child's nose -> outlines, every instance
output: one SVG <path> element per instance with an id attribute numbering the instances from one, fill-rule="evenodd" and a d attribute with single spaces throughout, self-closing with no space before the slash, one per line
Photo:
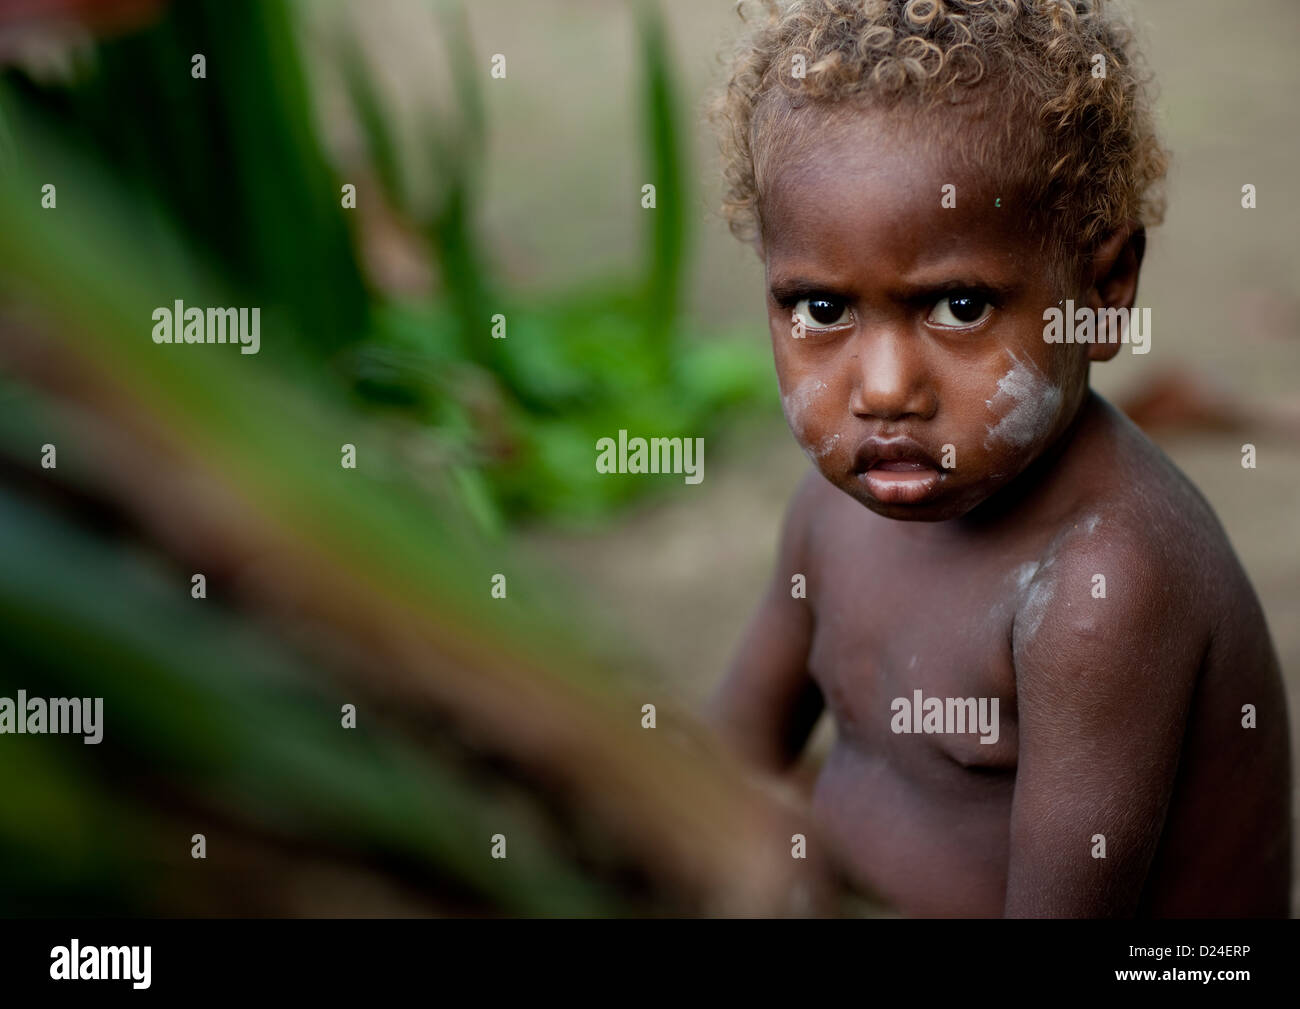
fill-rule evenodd
<path id="1" fill-rule="evenodd" d="M 850 406 L 856 416 L 880 420 L 893 420 L 912 415 L 925 419 L 932 417 L 937 407 L 937 400 L 929 372 L 915 336 L 889 327 L 858 334 L 853 348 L 856 380 Z"/>

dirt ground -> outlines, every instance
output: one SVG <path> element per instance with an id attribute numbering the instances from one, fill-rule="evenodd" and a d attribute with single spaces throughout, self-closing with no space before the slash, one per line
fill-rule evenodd
<path id="1" fill-rule="evenodd" d="M 1154 376 L 1179 368 L 1201 377 L 1242 408 L 1295 409 L 1300 371 L 1300 248 L 1294 178 L 1300 147 L 1294 108 L 1300 73 L 1293 47 L 1300 30 L 1300 5 L 1292 0 L 1139 0 L 1137 12 L 1159 88 L 1163 135 L 1174 155 L 1166 224 L 1151 234 L 1139 303 L 1154 307 L 1153 351 L 1142 358 L 1127 354 L 1094 370 L 1094 384 L 1104 395 L 1121 399 Z M 487 93 L 493 152 L 486 223 L 500 262 L 518 285 L 540 289 L 611 268 L 635 269 L 639 254 L 640 154 L 635 126 L 635 54 L 629 6 L 597 0 L 475 0 L 471 21 L 478 49 L 510 54 L 509 77 L 522 83 Z M 782 509 L 807 463 L 783 425 L 774 382 L 768 416 L 708 450 L 707 479 L 699 486 L 681 486 L 607 530 L 586 534 L 530 533 L 528 543 L 589 588 L 594 610 L 623 629 L 633 652 L 661 676 L 666 689 L 697 700 L 715 684 L 767 577 Z M 1288 680 L 1294 751 L 1300 752 L 1300 456 L 1300 437 L 1251 430 L 1241 435 L 1169 431 L 1156 439 L 1211 500 L 1262 599 Z M 766 342 L 760 263 L 730 237 L 717 215 L 716 147 L 705 126 L 696 127 L 692 165 L 698 241 L 691 274 L 693 311 L 709 326 L 751 325 L 755 341 Z M 668 0 L 682 103 L 697 110 L 704 90 L 722 78 L 714 56 L 738 25 L 730 0 Z M 1248 472 L 1239 465 L 1243 440 L 1258 444 L 1258 469 Z M 1241 208 L 1241 186 L 1257 186 L 1258 210 Z"/>

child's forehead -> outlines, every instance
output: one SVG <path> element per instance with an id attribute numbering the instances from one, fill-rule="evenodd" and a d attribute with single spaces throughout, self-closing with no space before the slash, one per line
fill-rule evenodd
<path id="1" fill-rule="evenodd" d="M 773 124 L 760 155 L 755 157 L 759 215 L 765 230 L 791 213 L 821 217 L 839 216 L 861 210 L 880 211 L 904 205 L 938 210 L 969 206 L 974 201 L 993 203 L 1000 197 L 1009 204 L 1019 188 L 1000 168 L 987 123 L 967 112 L 933 108 L 910 116 L 905 109 L 801 109 Z"/>
<path id="2" fill-rule="evenodd" d="M 944 109 L 926 118 L 865 110 L 850 116 L 806 116 L 773 145 L 758 205 L 765 260 L 770 271 L 808 275 L 835 274 L 848 287 L 859 269 L 879 277 L 931 278 L 945 272 L 978 272 L 1011 283 L 1015 274 L 1041 266 L 1039 235 L 1030 227 L 1022 188 L 1011 184 L 997 166 L 995 156 L 979 157 L 979 146 L 969 147 L 971 118 L 953 118 Z"/>

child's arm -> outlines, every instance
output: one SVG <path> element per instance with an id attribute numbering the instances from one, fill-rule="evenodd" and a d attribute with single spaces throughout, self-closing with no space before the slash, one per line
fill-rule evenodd
<path id="1" fill-rule="evenodd" d="M 1066 550 L 1037 575 L 1043 582 L 1017 614 L 1012 636 L 1018 695 L 1019 757 L 1012 811 L 1005 915 L 1087 917 L 1132 915 L 1136 910 L 1165 821 L 1197 673 L 1209 639 L 1185 629 L 1196 626 L 1186 585 L 1161 547 L 1113 532 L 1100 544 L 1104 529 L 1086 545 Z M 1105 598 L 1094 598 L 1097 573 L 1105 576 Z"/>
<path id="2" fill-rule="evenodd" d="M 792 576 L 802 573 L 811 582 L 806 560 L 807 517 L 813 492 L 822 478 L 814 472 L 803 483 L 789 506 L 782 532 L 776 567 L 771 583 L 749 625 L 730 668 L 708 706 L 708 719 L 731 745 L 746 758 L 774 773 L 788 769 L 798 756 L 824 706 L 820 692 L 806 671 L 807 656 L 811 639 L 812 617 L 808 599 L 792 597 Z"/>

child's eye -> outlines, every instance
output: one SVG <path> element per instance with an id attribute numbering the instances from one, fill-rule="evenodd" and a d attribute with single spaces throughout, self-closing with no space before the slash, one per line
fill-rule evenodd
<path id="1" fill-rule="evenodd" d="M 818 296 L 800 300 L 794 307 L 794 315 L 803 319 L 807 329 L 830 328 L 847 321 L 848 307 L 844 301 L 833 297 Z"/>
<path id="2" fill-rule="evenodd" d="M 987 299 L 976 294 L 962 293 L 945 297 L 936 303 L 927 320 L 932 325 L 949 328 L 964 328 L 973 326 L 984 320 L 991 311 L 992 306 Z"/>

